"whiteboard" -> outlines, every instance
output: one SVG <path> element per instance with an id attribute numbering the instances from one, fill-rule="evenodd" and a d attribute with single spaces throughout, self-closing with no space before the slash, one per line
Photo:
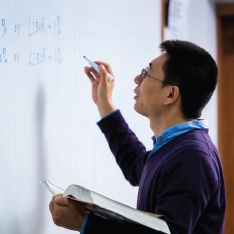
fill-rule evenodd
<path id="1" fill-rule="evenodd" d="M 109 62 L 112 66 L 116 79 L 113 97 L 116 107 L 120 109 L 131 127 L 138 135 L 149 150 L 152 146 L 151 137 L 152 133 L 149 129 L 148 121 L 134 112 L 133 90 L 135 86 L 133 80 L 149 62 L 160 54 L 158 47 L 160 40 L 160 1 L 150 0 L 115 0 L 111 1 L 103 0 L 96 1 L 66 0 L 42 0 L 38 1 L 28 0 L 0 0 L 0 154 L 0 186 L 1 190 L 0 201 L 0 233 L 13 234 L 30 234 L 68 233 L 72 232 L 54 225 L 48 208 L 51 196 L 38 182 L 46 178 L 57 186 L 65 189 L 68 185 L 75 183 L 102 194 L 133 207 L 136 205 L 137 189 L 132 187 L 126 182 L 111 153 L 104 137 L 96 124 L 99 119 L 98 112 L 91 98 L 91 85 L 83 70 L 87 64 L 83 57 L 84 55 L 93 60 L 101 60 Z"/>

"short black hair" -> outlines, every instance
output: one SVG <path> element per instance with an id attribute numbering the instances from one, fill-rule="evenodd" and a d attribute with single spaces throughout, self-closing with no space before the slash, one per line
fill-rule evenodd
<path id="1" fill-rule="evenodd" d="M 213 58 L 207 51 L 191 42 L 178 40 L 166 40 L 160 44 L 160 48 L 168 55 L 168 58 L 164 64 L 162 68 L 165 76 L 164 79 L 164 85 L 170 84 L 178 86 L 180 91 L 181 97 L 181 110 L 185 117 L 190 118 L 199 118 L 201 115 L 203 109 L 206 105 L 210 99 L 215 89 L 217 84 L 218 74 L 218 69 L 216 64 Z"/>

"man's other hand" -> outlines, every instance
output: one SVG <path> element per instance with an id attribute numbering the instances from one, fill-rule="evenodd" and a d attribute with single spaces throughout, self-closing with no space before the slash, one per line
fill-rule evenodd
<path id="1" fill-rule="evenodd" d="M 68 229 L 76 231 L 80 231 L 86 212 L 84 206 L 77 202 L 72 200 L 65 197 L 64 198 L 62 194 L 60 194 L 53 197 L 49 205 L 49 207 L 54 223 L 58 226 Z"/>

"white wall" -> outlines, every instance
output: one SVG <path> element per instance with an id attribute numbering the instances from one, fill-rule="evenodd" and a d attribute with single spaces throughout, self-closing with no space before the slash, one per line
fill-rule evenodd
<path id="1" fill-rule="evenodd" d="M 215 4 L 213 0 L 186 0 L 180 2 L 187 2 L 186 7 L 186 11 L 182 13 L 182 22 L 179 22 L 176 38 L 173 34 L 168 35 L 167 39 L 175 38 L 190 41 L 202 47 L 208 51 L 215 60 L 217 60 L 217 56 L 216 45 L 217 41 L 216 32 Z M 201 118 L 207 119 L 209 123 L 209 133 L 213 141 L 217 146 L 217 94 L 216 91 L 208 104 L 204 109 Z"/>
<path id="2" fill-rule="evenodd" d="M 189 12 L 190 12 L 189 17 L 187 29 L 188 31 L 188 40 L 189 40 L 199 45 L 207 50 L 213 57 L 217 62 L 217 54 L 216 45 L 217 41 L 216 30 L 216 24 L 215 5 L 213 1 L 207 0 L 206 1 L 202 0 L 198 0 L 196 1 L 191 1 Z M 215 144 L 217 144 L 217 93 L 216 91 L 211 100 L 205 108 L 203 112 L 202 117 L 208 119 L 210 128 L 209 132 Z"/>
<path id="3" fill-rule="evenodd" d="M 120 108 L 135 131 L 140 134 L 147 147 L 152 147 L 151 134 L 146 119 L 137 115 L 133 110 L 134 84 L 133 79 L 151 60 L 159 55 L 158 46 L 160 42 L 160 1 L 148 0 L 147 4 L 141 0 L 116 0 L 112 1 L 102 0 L 83 1 L 79 0 L 66 1 L 46 0 L 37 1 L 25 0 L 20 1 L 12 0 L 0 0 L 0 54 L 1 58 L 0 65 L 0 182 L 1 193 L 0 198 L 0 233 L 9 234 L 30 234 L 69 233 L 72 232 L 55 226 L 52 221 L 48 207 L 51 196 L 38 182 L 45 178 L 62 188 L 66 188 L 71 183 L 79 184 L 134 207 L 136 203 L 137 188 L 131 187 L 125 180 L 120 170 L 117 166 L 102 134 L 96 125 L 99 118 L 95 105 L 92 103 L 90 82 L 83 72 L 83 67 L 88 64 L 83 58 L 83 54 L 94 60 L 100 59 L 111 63 L 116 77 L 116 84 L 114 95 L 116 106 Z"/>

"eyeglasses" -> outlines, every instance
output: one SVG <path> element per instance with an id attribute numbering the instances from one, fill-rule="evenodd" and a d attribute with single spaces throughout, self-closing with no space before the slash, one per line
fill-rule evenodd
<path id="1" fill-rule="evenodd" d="M 141 81 L 143 81 L 144 80 L 146 76 L 153 79 L 163 82 L 164 82 L 164 81 L 154 77 L 150 76 L 149 76 L 147 71 L 148 67 L 144 68 L 143 67 L 141 74 Z"/>

